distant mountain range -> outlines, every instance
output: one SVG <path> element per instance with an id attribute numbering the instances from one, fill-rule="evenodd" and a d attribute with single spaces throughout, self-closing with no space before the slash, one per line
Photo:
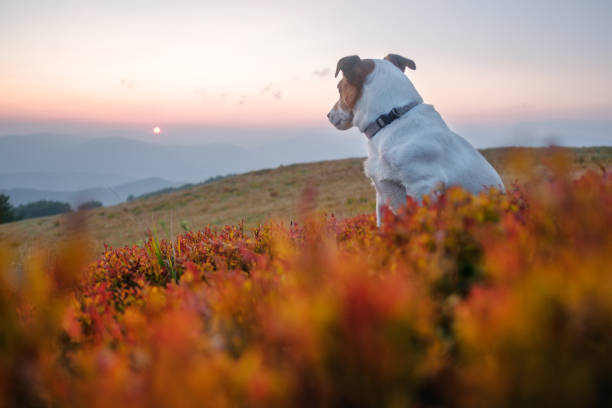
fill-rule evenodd
<path id="1" fill-rule="evenodd" d="M 91 188 L 75 191 L 49 191 L 27 188 L 0 189 L 0 194 L 7 194 L 10 198 L 10 203 L 15 206 L 41 200 L 47 200 L 67 202 L 75 209 L 81 203 L 93 200 L 99 201 L 106 205 L 113 205 L 127 200 L 130 195 L 136 196 L 170 187 L 176 187 L 183 184 L 179 182 L 173 182 L 159 178 L 150 178 L 111 187 L 101 187 Z"/>
<path id="2" fill-rule="evenodd" d="M 0 137 L 0 193 L 8 194 L 15 205 L 43 199 L 64 201 L 74 205 L 93 199 L 108 205 L 123 201 L 131 194 L 136 196 L 168 187 L 174 187 L 188 182 L 197 183 L 215 176 L 274 167 L 284 164 L 361 156 L 365 155 L 364 142 L 360 139 L 343 136 L 331 138 L 321 134 L 300 135 L 294 139 L 268 143 L 252 148 L 240 147 L 232 144 L 184 145 L 167 145 L 114 137 L 91 139 L 59 134 L 32 134 Z"/>
<path id="3" fill-rule="evenodd" d="M 198 182 L 217 175 L 244 172 L 257 169 L 275 167 L 282 164 L 361 156 L 366 155 L 365 144 L 361 138 L 341 136 L 331 137 L 326 134 L 301 135 L 290 140 L 269 143 L 253 148 L 244 148 L 232 144 L 184 145 L 167 145 L 114 137 L 110 138 L 88 139 L 56 134 L 37 134 L 0 137 L 0 188 L 28 187 L 53 191 L 66 191 L 97 186 L 107 177 L 108 182 L 101 184 L 107 186 L 152 177 L 158 177 L 168 180 L 183 180 L 187 182 Z"/>
<path id="4" fill-rule="evenodd" d="M 137 179 L 133 177 L 117 174 L 107 174 L 80 172 L 18 172 L 16 173 L 4 173 L 0 174 L 0 189 L 13 189 L 20 188 L 41 190 L 66 191 L 74 191 L 86 189 L 96 186 L 115 186 L 132 182 L 137 181 Z"/>

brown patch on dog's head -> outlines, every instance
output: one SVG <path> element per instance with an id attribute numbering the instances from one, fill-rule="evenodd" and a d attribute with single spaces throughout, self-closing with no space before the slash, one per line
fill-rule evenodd
<path id="1" fill-rule="evenodd" d="M 353 109 L 356 103 L 359 98 L 361 91 L 360 89 L 352 85 L 344 77 L 338 84 L 338 88 L 340 96 L 339 103 L 342 109 L 348 111 Z"/>
<path id="2" fill-rule="evenodd" d="M 415 62 L 411 60 L 402 56 L 395 54 L 388 54 L 384 59 L 390 62 L 400 69 L 403 73 L 404 72 L 406 67 L 411 68 L 409 69 L 415 70 L 416 68 Z"/>
<path id="3" fill-rule="evenodd" d="M 369 59 L 362 60 L 357 55 L 342 58 L 338 61 L 335 75 L 336 77 L 341 70 L 343 74 L 343 79 L 339 82 L 338 87 L 340 95 L 339 103 L 344 110 L 353 110 L 353 109 L 361 94 L 362 88 L 368 74 L 372 72 L 375 66 L 374 61 Z"/>

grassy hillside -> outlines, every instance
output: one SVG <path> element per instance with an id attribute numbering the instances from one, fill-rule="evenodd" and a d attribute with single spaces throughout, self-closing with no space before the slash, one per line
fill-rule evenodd
<path id="1" fill-rule="evenodd" d="M 314 203 L 316 209 L 332 213 L 341 218 L 374 210 L 375 196 L 373 188 L 363 173 L 363 158 L 292 165 L 234 176 L 209 184 L 109 207 L 91 210 L 85 216 L 87 230 L 94 241 L 94 247 L 101 248 L 104 242 L 112 246 L 129 245 L 144 241 L 148 229 L 155 230 L 158 237 L 168 238 L 186 229 L 200 229 L 208 225 L 235 224 L 243 220 L 247 226 L 253 226 L 270 218 L 289 221 L 299 216 L 304 194 L 310 198 L 306 202 Z M 66 233 L 67 226 L 72 223 L 70 217 L 64 215 L 34 219 L 0 225 L 0 241 L 23 252 L 34 245 L 56 239 Z M 513 157 L 520 153 L 522 157 L 530 157 L 528 173 L 537 173 L 540 168 L 540 163 L 550 155 L 550 151 L 542 149 L 510 148 L 486 149 L 482 152 L 499 172 L 507 185 L 526 176 L 519 173 L 520 166 L 510 166 Z M 573 157 L 573 172 L 580 174 L 588 168 L 610 167 L 612 163 L 612 147 L 607 147 L 566 149 Z"/>

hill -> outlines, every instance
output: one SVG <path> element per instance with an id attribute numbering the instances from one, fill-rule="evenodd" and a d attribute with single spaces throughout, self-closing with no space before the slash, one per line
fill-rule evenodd
<path id="1" fill-rule="evenodd" d="M 375 204 L 374 191 L 362 170 L 363 158 L 350 159 L 291 165 L 233 176 L 212 183 L 170 193 L 136 200 L 110 207 L 94 209 L 86 213 L 87 228 L 97 248 L 101 248 L 104 243 L 114 246 L 135 244 L 144 240 L 148 229 L 155 229 L 159 238 L 173 237 L 184 229 L 201 229 L 208 225 L 218 226 L 243 222 L 248 226 L 254 226 L 272 217 L 285 221 L 298 218 L 304 190 L 310 187 L 317 210 L 333 213 L 340 218 L 373 211 Z M 8 242 L 10 246 L 26 248 L 38 242 L 45 242 L 62 236 L 70 220 L 66 215 L 28 220 L 0 225 L 0 241 Z M 519 152 L 522 157 L 531 156 L 533 160 L 525 171 L 532 173 L 539 171 L 540 163 L 548 158 L 551 152 L 547 149 L 529 148 L 494 148 L 482 152 L 499 172 L 507 186 L 523 176 L 510 165 L 511 158 Z M 612 167 L 612 147 L 564 148 L 572 157 L 572 171 L 579 175 L 587 168 Z"/>

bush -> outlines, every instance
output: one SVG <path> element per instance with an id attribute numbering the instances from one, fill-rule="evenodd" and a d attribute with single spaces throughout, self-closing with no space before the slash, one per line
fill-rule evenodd
<path id="1" fill-rule="evenodd" d="M 53 406 L 442 406 L 606 406 L 612 399 L 612 276 L 611 269 L 612 177 L 589 173 L 576 182 L 564 178 L 562 169 L 550 180 L 516 189 L 506 195 L 493 191 L 474 196 L 452 188 L 437 201 L 409 202 L 396 216 L 386 211 L 383 228 L 376 228 L 373 214 L 338 222 L 334 217 L 310 216 L 288 228 L 270 223 L 249 232 L 238 226 L 184 233 L 173 241 L 159 241 L 153 236 L 142 246 L 106 248 L 101 258 L 86 268 L 80 241 L 70 241 L 60 246 L 56 260 L 45 265 L 41 258 L 27 265 L 23 284 L 11 286 L 6 263 L 0 300 L 0 319 L 3 323 L 0 375 L 6 406 L 12 401 Z"/>
<path id="2" fill-rule="evenodd" d="M 60 214 L 72 211 L 70 205 L 67 203 L 56 201 L 41 200 L 35 202 L 19 205 L 15 210 L 16 217 L 19 219 L 26 219 Z"/>
<path id="3" fill-rule="evenodd" d="M 79 205 L 77 209 L 79 211 L 84 211 L 93 209 L 98 208 L 103 206 L 102 202 L 93 200 L 91 201 L 85 202 Z"/>

